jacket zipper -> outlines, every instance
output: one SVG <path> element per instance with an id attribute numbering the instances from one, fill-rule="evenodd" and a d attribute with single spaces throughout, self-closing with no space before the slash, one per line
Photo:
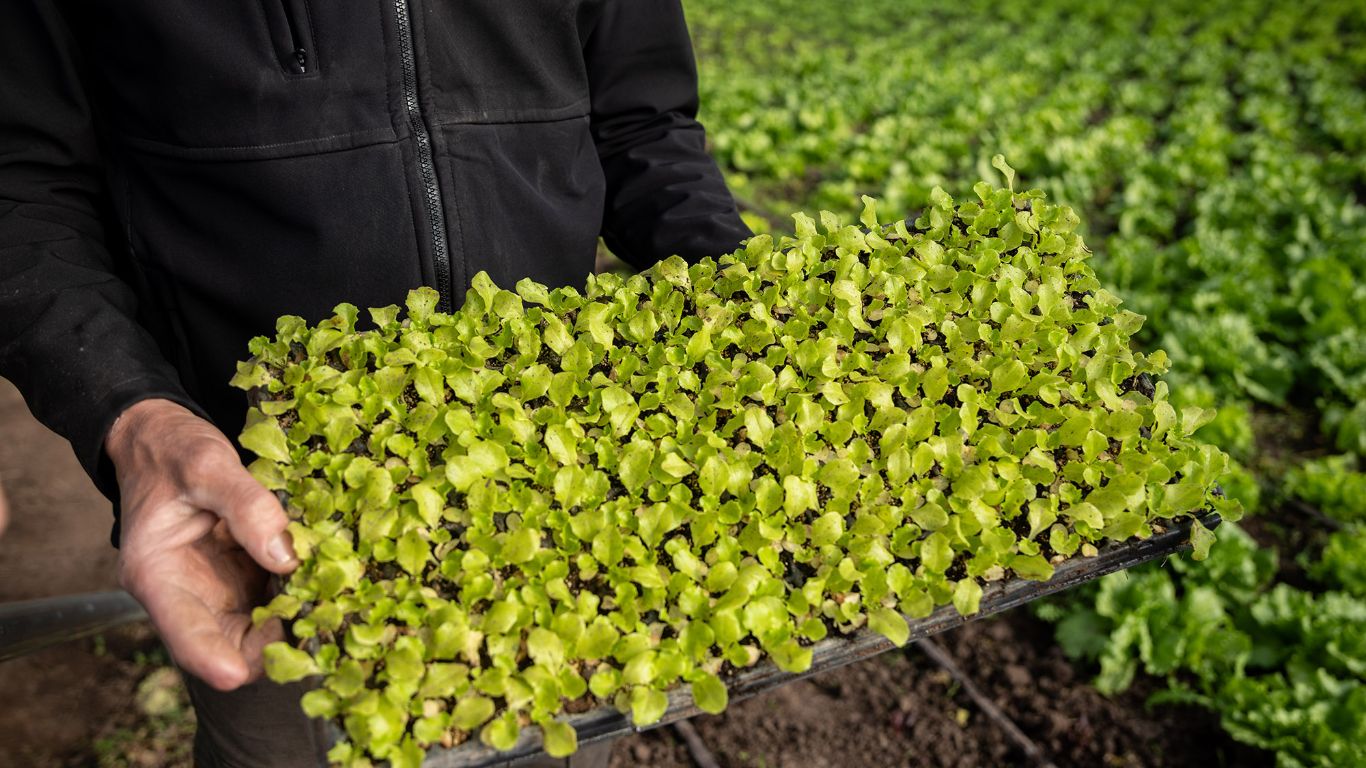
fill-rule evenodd
<path id="1" fill-rule="evenodd" d="M 448 312 L 451 307 L 450 294 L 452 290 L 444 210 L 436 175 L 430 136 L 424 119 L 418 94 L 415 57 L 409 14 L 408 0 L 394 0 L 397 31 L 401 55 L 403 97 L 410 128 L 415 139 L 417 158 L 424 191 L 424 198 L 429 220 L 436 288 L 440 296 L 439 309 Z"/>
<path id="2" fill-rule="evenodd" d="M 307 22 L 308 11 L 304 3 L 297 0 L 276 0 L 266 4 L 267 20 L 274 38 L 281 66 L 291 75 L 307 75 L 315 70 L 315 58 L 312 48 L 311 30 Z"/>

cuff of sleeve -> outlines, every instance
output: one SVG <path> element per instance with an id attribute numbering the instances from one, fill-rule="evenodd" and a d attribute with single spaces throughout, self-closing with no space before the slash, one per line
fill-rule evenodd
<path id="1" fill-rule="evenodd" d="M 119 417 L 129 408 L 139 402 L 151 399 L 163 399 L 179 404 L 208 421 L 208 414 L 177 385 L 162 378 L 154 377 L 131 380 L 118 385 L 97 402 L 91 410 L 98 416 L 90 420 L 88 429 L 79 434 L 73 434 L 70 441 L 79 461 L 100 492 L 113 503 L 115 520 L 111 538 L 114 545 L 119 545 L 119 492 L 114 465 L 104 449 L 105 438 Z"/>

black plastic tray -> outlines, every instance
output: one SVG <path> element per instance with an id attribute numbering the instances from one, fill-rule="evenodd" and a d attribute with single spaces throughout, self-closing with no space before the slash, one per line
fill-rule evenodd
<path id="1" fill-rule="evenodd" d="M 1044 583 L 1015 579 L 986 584 L 978 615 L 962 617 L 950 606 L 941 607 L 925 618 L 909 620 L 911 641 L 929 637 L 980 618 L 991 616 L 1109 574 L 1178 552 L 1188 546 L 1190 522 L 1184 519 L 1147 539 L 1104 546 L 1096 557 L 1073 557 L 1058 565 L 1052 578 Z M 0 605 L 0 662 L 58 642 L 93 634 L 145 616 L 140 606 L 124 592 L 108 592 Z M 767 659 L 728 678 L 729 701 L 736 702 L 797 680 L 877 655 L 894 647 L 879 634 L 863 630 L 851 634 L 830 637 L 812 646 L 812 668 L 801 674 L 784 673 Z M 581 747 L 664 725 L 697 715 L 687 685 L 669 692 L 669 706 L 660 722 L 638 730 L 625 715 L 607 706 L 566 718 L 576 728 Z M 439 747 L 430 750 L 424 764 L 429 768 L 478 768 L 513 765 L 544 757 L 539 729 L 527 727 L 513 749 L 498 753 L 475 739 L 449 749 Z M 316 743 L 333 744 L 343 735 L 334 722 L 316 720 Z M 1211 530 L 1221 522 L 1217 515 L 1209 514 L 1201 520 Z"/>
<path id="2" fill-rule="evenodd" d="M 1170 522 L 1168 528 L 1146 539 L 1104 546 L 1095 557 L 1075 556 L 1058 565 L 1052 578 L 1043 582 L 1012 579 L 985 584 L 978 614 L 964 618 L 951 606 L 943 606 L 924 618 L 910 620 L 910 641 L 926 638 L 980 618 L 991 616 L 1097 578 L 1178 552 L 1189 545 L 1190 520 Z M 812 646 L 813 660 L 809 671 L 797 674 L 783 672 L 766 659 L 726 680 L 731 703 L 755 696 L 784 684 L 875 656 L 894 647 L 887 639 L 866 629 L 850 634 L 829 637 Z M 701 713 L 694 705 L 687 684 L 668 692 L 669 706 L 659 723 L 636 729 L 625 715 L 606 705 L 565 719 L 576 728 L 580 747 L 663 726 Z M 514 747 L 501 753 L 474 739 L 453 748 L 431 748 L 423 765 L 427 768 L 487 768 L 493 766 L 513 766 L 544 756 L 539 728 L 527 727 Z M 321 743 L 332 744 L 343 735 L 333 722 L 317 721 L 323 731 Z M 1211 530 L 1221 522 L 1217 515 L 1210 513 L 1201 520 Z"/>

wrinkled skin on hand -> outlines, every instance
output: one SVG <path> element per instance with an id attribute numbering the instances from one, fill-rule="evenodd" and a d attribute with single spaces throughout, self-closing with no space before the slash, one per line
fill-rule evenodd
<path id="1" fill-rule="evenodd" d="M 269 573 L 286 574 L 298 566 L 286 528 L 287 519 L 277 499 L 250 476 L 229 440 L 213 425 L 180 406 L 165 400 L 146 400 L 127 409 L 107 435 L 105 447 L 115 466 L 121 495 L 120 584 L 144 606 L 178 666 L 220 690 L 232 690 L 261 676 L 263 646 L 284 636 L 278 619 L 256 628 L 251 623 L 252 608 L 265 602 Z"/>

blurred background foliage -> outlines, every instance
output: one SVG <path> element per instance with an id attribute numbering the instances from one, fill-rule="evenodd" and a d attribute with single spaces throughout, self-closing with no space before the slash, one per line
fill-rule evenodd
<path id="1" fill-rule="evenodd" d="M 1039 608 L 1070 655 L 1094 664 L 1102 691 L 1121 691 L 1140 673 L 1166 677 L 1170 688 L 1157 700 L 1195 702 L 1214 709 L 1235 739 L 1275 751 L 1280 765 L 1366 765 L 1366 478 L 1359 465 L 1366 447 L 1366 13 L 1358 0 L 1098 3 L 1081 0 L 968 0 L 922 3 L 888 0 L 822 4 L 808 0 L 685 0 L 701 68 L 703 119 L 716 156 L 755 231 L 789 232 L 791 211 L 827 209 L 852 217 L 862 194 L 879 197 L 884 212 L 913 217 L 937 185 L 960 197 L 991 173 L 990 156 L 1003 152 L 1023 182 L 1078 210 L 1101 279 L 1148 319 L 1140 343 L 1170 353 L 1172 392 L 1186 404 L 1218 407 L 1219 415 L 1200 435 L 1240 461 L 1223 486 L 1257 514 L 1238 531 L 1225 530 L 1208 565 L 1176 561 L 1115 577 Z"/>

